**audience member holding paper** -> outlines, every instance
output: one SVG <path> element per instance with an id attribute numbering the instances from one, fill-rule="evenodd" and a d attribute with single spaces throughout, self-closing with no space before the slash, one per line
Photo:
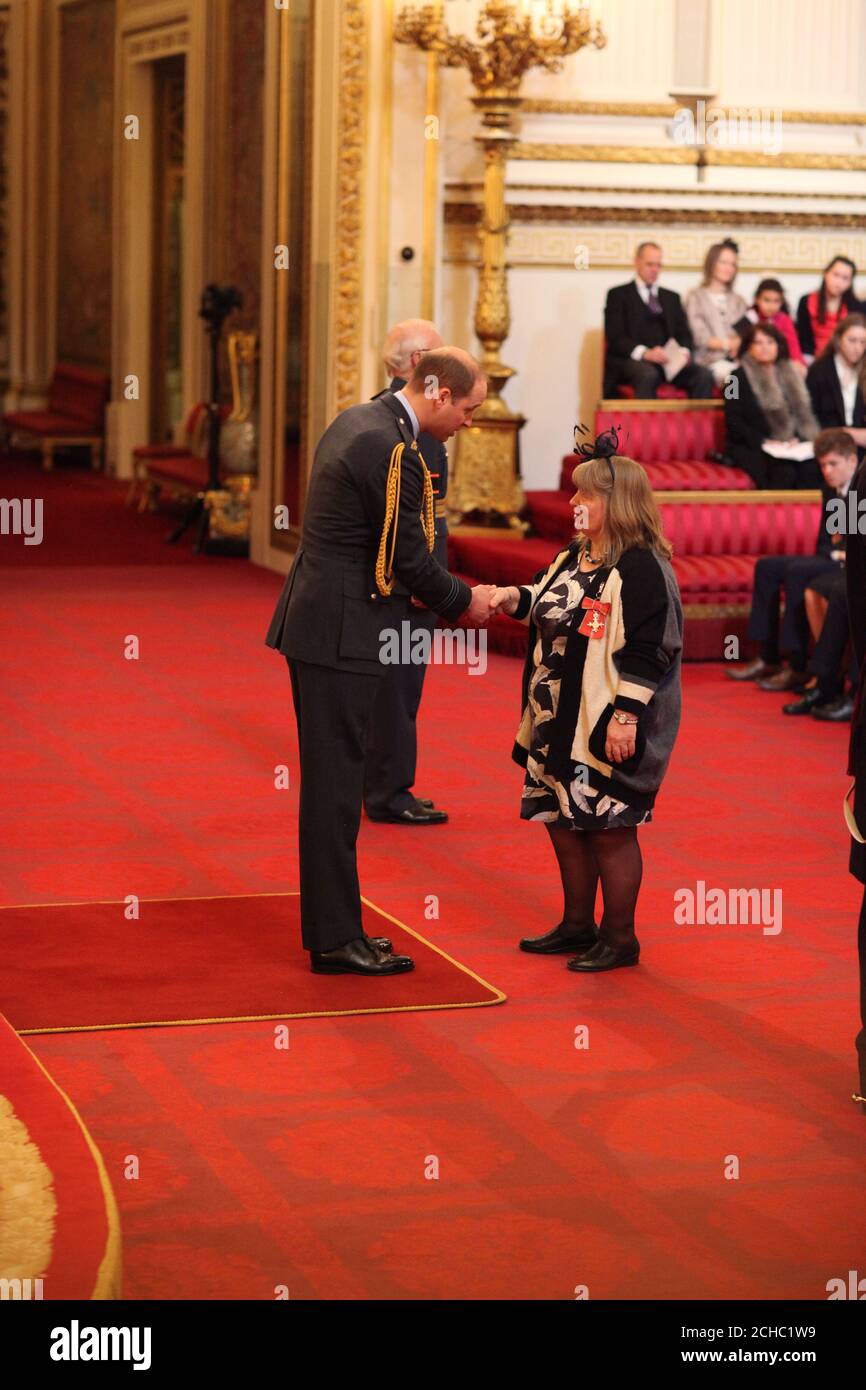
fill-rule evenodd
<path id="1" fill-rule="evenodd" d="M 802 376 L 791 363 L 785 336 L 772 324 L 759 324 L 745 329 L 740 364 L 725 390 L 726 452 L 731 461 L 749 474 L 758 488 L 795 489 L 820 487 L 821 477 L 812 446 L 819 429 Z"/>
<path id="2" fill-rule="evenodd" d="M 702 284 L 687 293 L 684 305 L 695 346 L 695 361 L 710 370 L 717 385 L 723 385 L 735 367 L 741 341 L 736 325 L 746 315 L 748 307 L 745 300 L 733 287 L 738 269 L 738 245 L 729 239 L 710 245 L 705 259 Z"/>
<path id="3" fill-rule="evenodd" d="M 710 371 L 692 360 L 693 341 L 688 321 L 677 293 L 655 286 L 663 263 L 661 248 L 654 242 L 643 242 L 638 246 L 635 258 L 635 280 L 609 290 L 605 307 L 606 359 L 605 363 L 604 396 L 611 397 L 619 385 L 631 385 L 637 398 L 646 399 L 655 397 L 660 384 L 666 380 L 683 389 L 692 398 L 709 398 L 713 393 L 713 378 Z"/>

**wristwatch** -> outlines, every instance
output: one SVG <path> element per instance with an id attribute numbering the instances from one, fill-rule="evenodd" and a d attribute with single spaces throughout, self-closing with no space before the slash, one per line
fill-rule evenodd
<path id="1" fill-rule="evenodd" d="M 617 722 L 623 725 L 631 724 L 636 725 L 639 720 L 635 717 L 627 717 L 625 713 L 618 710 L 614 710 L 613 715 Z"/>

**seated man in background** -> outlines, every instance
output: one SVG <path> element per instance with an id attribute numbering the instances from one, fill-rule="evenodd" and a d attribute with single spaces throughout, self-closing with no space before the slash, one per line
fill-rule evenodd
<path id="1" fill-rule="evenodd" d="M 759 559 L 755 567 L 748 636 L 758 643 L 759 655 L 752 661 L 728 671 L 729 677 L 738 680 L 755 680 L 761 689 L 772 691 L 802 691 L 811 682 L 807 668 L 809 631 L 805 602 L 805 590 L 820 574 L 841 572 L 844 558 L 844 537 L 830 529 L 831 518 L 827 505 L 831 498 L 846 496 L 857 465 L 857 450 L 851 435 L 839 428 L 821 432 L 814 441 L 814 451 L 823 479 L 822 515 L 814 554 L 810 556 L 770 556 Z M 784 591 L 785 609 L 780 632 L 780 600 Z M 788 665 L 780 665 L 780 650 L 788 655 Z"/>
<path id="2" fill-rule="evenodd" d="M 810 628 L 816 644 L 808 663 L 807 670 L 812 679 L 798 700 L 783 706 L 785 715 L 810 715 L 817 720 L 831 722 L 850 722 L 854 706 L 853 696 L 844 689 L 845 679 L 843 664 L 846 650 L 850 650 L 848 676 L 856 690 L 858 674 L 850 634 L 846 576 L 843 563 L 836 569 L 817 576 L 806 590 L 805 605 Z M 839 537 L 838 541 L 844 544 L 845 537 Z"/>
<path id="3" fill-rule="evenodd" d="M 713 392 L 713 378 L 709 369 L 692 361 L 693 339 L 679 295 L 672 291 L 655 287 L 662 265 L 662 250 L 656 243 L 647 241 L 638 246 L 635 258 L 636 277 L 630 283 L 612 288 L 608 294 L 605 307 L 606 354 L 603 391 L 605 397 L 612 397 L 618 385 L 630 385 L 639 399 L 655 398 L 659 385 L 667 379 L 693 398 L 710 398 Z M 683 364 L 671 375 L 678 362 Z"/>

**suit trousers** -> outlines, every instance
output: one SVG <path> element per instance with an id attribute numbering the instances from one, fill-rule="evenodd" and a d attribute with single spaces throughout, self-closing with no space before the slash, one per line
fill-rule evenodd
<path id="1" fill-rule="evenodd" d="M 842 663 L 846 652 L 850 647 L 849 675 L 856 688 L 858 674 L 850 636 L 846 577 L 843 565 L 837 565 L 834 571 L 818 576 L 811 586 L 828 601 L 824 622 L 808 665 L 809 672 L 817 677 L 820 688 L 828 699 L 840 693 L 844 682 Z"/>
<path id="2" fill-rule="evenodd" d="M 321 666 L 288 659 L 298 731 L 301 773 L 299 817 L 299 847 L 302 938 L 305 949 L 318 952 L 333 950 L 363 935 L 362 914 L 356 852 L 363 794 L 365 744 L 369 722 L 382 677 Z"/>
<path id="3" fill-rule="evenodd" d="M 809 556 L 772 556 L 759 559 L 754 570 L 752 603 L 748 628 L 748 637 L 759 643 L 761 655 L 765 661 L 776 662 L 780 648 L 789 658 L 795 670 L 805 670 L 810 636 L 805 607 L 805 591 L 812 579 L 826 571 L 836 569 L 836 563 L 827 555 L 816 554 Z M 780 634 L 779 625 L 780 601 L 782 589 L 785 595 L 785 611 Z"/>
<path id="4" fill-rule="evenodd" d="M 417 740 L 416 719 L 427 669 L 426 663 L 399 662 L 384 667 L 367 735 L 364 804 L 370 815 L 398 814 L 414 805 L 414 797 L 411 790 L 415 782 L 417 761 Z M 436 625 L 436 616 L 432 611 L 413 608 L 410 613 L 411 632 L 423 630 L 432 634 Z"/>
<path id="5" fill-rule="evenodd" d="M 665 383 L 664 371 L 661 366 L 655 363 L 628 358 L 614 360 L 612 364 L 612 374 L 615 378 L 615 385 L 626 384 L 633 387 L 636 399 L 651 399 L 656 397 L 659 386 Z M 712 396 L 715 383 L 710 370 L 690 360 L 678 374 L 671 384 L 686 391 L 690 398 L 706 399 Z"/>

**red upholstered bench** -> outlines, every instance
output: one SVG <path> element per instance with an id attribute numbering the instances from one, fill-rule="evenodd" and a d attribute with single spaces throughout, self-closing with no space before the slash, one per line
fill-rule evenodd
<path id="1" fill-rule="evenodd" d="M 657 495 L 665 535 L 674 547 L 673 566 L 679 583 L 686 622 L 685 655 L 690 659 L 722 659 L 725 639 L 733 633 L 744 639 L 756 561 L 763 555 L 797 555 L 813 553 L 820 517 L 820 492 L 777 492 L 752 490 L 741 492 L 682 492 Z M 450 567 L 479 580 L 503 585 L 526 583 L 572 537 L 574 520 L 562 493 L 534 494 L 550 500 L 536 505 L 535 522 L 544 524 L 546 504 L 548 526 L 539 538 L 525 541 L 501 541 L 452 533 L 449 538 Z M 497 641 L 491 625 L 491 644 L 505 650 Z M 563 525 L 563 505 L 568 515 L 567 532 Z"/>
<path id="2" fill-rule="evenodd" d="M 54 450 L 58 446 L 89 446 L 92 468 L 99 468 L 102 462 L 105 428 L 105 409 L 110 393 L 110 381 L 107 375 L 68 363 L 58 363 L 52 377 L 47 404 L 45 410 L 24 410 L 4 413 L 0 418 L 7 435 L 37 440 L 41 448 L 44 469 L 51 470 Z"/>
<path id="3" fill-rule="evenodd" d="M 681 388 L 677 388 L 669 383 L 665 382 L 658 387 L 656 399 L 688 399 L 687 392 Z M 635 392 L 632 386 L 621 384 L 616 389 L 617 397 L 626 400 L 635 400 Z"/>
<path id="4" fill-rule="evenodd" d="M 133 480 L 126 502 L 132 501 L 138 484 L 144 480 L 146 489 L 139 503 L 139 511 L 155 507 L 160 492 L 165 491 L 175 498 L 193 498 L 206 489 L 209 477 L 208 461 L 206 456 L 208 437 L 208 414 L 206 402 L 199 402 L 190 409 L 184 423 L 184 442 L 180 444 L 169 442 L 138 446 L 133 451 Z M 224 404 L 220 408 L 221 418 L 226 419 L 231 407 Z"/>

